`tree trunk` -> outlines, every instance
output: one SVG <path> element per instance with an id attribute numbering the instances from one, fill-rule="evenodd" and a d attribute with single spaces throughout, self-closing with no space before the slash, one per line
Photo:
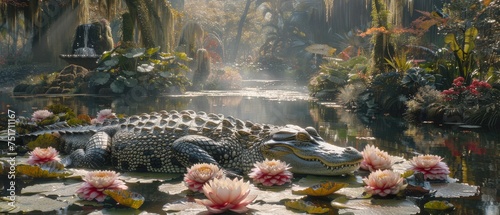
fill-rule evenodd
<path id="1" fill-rule="evenodd" d="M 137 16 L 137 20 L 141 35 L 142 45 L 146 48 L 152 48 L 156 47 L 155 41 L 153 35 L 152 27 L 150 18 L 149 13 L 152 12 L 147 9 L 146 2 L 141 0 L 127 0 L 125 1 L 130 12 L 135 11 L 135 15 Z"/>
<path id="2" fill-rule="evenodd" d="M 240 39 L 241 41 L 242 32 L 250 6 L 252 1 L 251 0 L 247 0 L 246 3 L 244 11 L 242 15 L 238 24 L 238 28 L 237 33 L 234 44 L 234 50 L 231 58 L 230 61 L 233 62 L 236 60 L 239 47 Z"/>

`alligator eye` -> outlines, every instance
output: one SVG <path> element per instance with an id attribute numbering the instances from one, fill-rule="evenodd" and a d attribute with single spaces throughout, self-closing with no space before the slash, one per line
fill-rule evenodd
<path id="1" fill-rule="evenodd" d="M 321 138 L 316 129 L 312 127 L 306 127 L 305 129 L 311 136 L 317 140 L 323 141 L 323 138 Z"/>
<path id="2" fill-rule="evenodd" d="M 311 141 L 311 138 L 309 134 L 305 133 L 302 133 L 300 132 L 296 134 L 296 138 L 298 141 L 305 142 Z"/>

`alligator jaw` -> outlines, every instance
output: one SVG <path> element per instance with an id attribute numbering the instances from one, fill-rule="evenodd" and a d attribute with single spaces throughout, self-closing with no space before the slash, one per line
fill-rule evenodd
<path id="1" fill-rule="evenodd" d="M 349 147 L 346 148 L 335 146 L 325 142 L 318 142 L 318 144 L 310 144 L 293 141 L 282 141 L 276 142 L 271 140 L 263 153 L 265 157 L 272 159 L 278 159 L 290 164 L 292 172 L 300 174 L 327 175 L 339 175 L 350 174 L 358 169 L 363 158 L 360 152 L 353 148 Z"/>

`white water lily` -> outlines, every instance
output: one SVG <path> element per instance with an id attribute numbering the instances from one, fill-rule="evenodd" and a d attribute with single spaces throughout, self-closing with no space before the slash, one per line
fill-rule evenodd
<path id="1" fill-rule="evenodd" d="M 203 186 L 203 191 L 205 195 L 208 199 L 201 200 L 199 199 L 195 199 L 196 203 L 204 205 L 210 213 L 222 213 L 228 210 L 238 213 L 243 213 L 248 211 L 247 205 L 251 203 L 258 195 L 249 195 L 250 191 L 250 185 L 248 182 L 244 182 L 243 179 L 239 180 L 236 178 L 232 180 L 228 178 L 223 178 L 219 179 L 215 178 L 211 180 Z"/>
<path id="2" fill-rule="evenodd" d="M 128 189 L 124 182 L 118 179 L 119 174 L 113 171 L 91 171 L 93 172 L 88 172 L 85 176 L 83 180 L 85 181 L 82 185 L 76 192 L 79 197 L 86 200 L 95 200 L 99 202 L 103 202 L 107 195 L 102 192 L 105 190 L 123 190 Z"/>
<path id="3" fill-rule="evenodd" d="M 445 180 L 450 172 L 448 166 L 443 162 L 441 157 L 436 155 L 419 155 L 410 160 L 410 164 L 412 165 L 411 169 L 417 172 L 420 172 L 424 174 L 424 179 L 432 179 Z"/>
<path id="4" fill-rule="evenodd" d="M 208 181 L 215 178 L 221 178 L 225 175 L 223 171 L 219 169 L 219 167 L 213 164 L 203 163 L 199 163 L 201 164 L 196 164 L 189 168 L 187 168 L 187 172 L 184 176 L 184 182 L 187 187 L 191 190 L 197 192 L 201 192 L 204 184 Z"/>
<path id="5" fill-rule="evenodd" d="M 386 152 L 381 150 L 377 147 L 372 145 L 367 145 L 362 152 L 363 160 L 361 163 L 360 167 L 363 169 L 368 170 L 372 172 L 376 170 L 380 170 L 391 169 L 393 164 L 394 164 L 394 161 L 390 155 Z"/>
<path id="6" fill-rule="evenodd" d="M 282 185 L 288 182 L 291 182 L 293 175 L 289 170 L 290 169 L 289 165 L 284 162 L 277 160 L 271 160 L 265 159 L 264 161 L 255 163 L 253 168 L 249 174 L 249 177 L 253 179 L 254 183 L 260 183 L 266 186 L 278 185 Z"/>
<path id="7" fill-rule="evenodd" d="M 403 184 L 404 180 L 399 173 L 394 172 L 390 170 L 378 170 L 371 173 L 368 177 L 363 179 L 366 185 L 365 188 L 365 192 L 372 195 L 378 195 L 383 197 L 392 194 L 396 194 L 400 191 L 406 189 L 406 184 Z"/>

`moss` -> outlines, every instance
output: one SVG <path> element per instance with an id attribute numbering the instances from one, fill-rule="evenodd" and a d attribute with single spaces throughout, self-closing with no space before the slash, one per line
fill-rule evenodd
<path id="1" fill-rule="evenodd" d="M 40 122 L 37 123 L 38 126 L 44 126 L 53 124 L 59 121 L 61 119 L 58 116 L 54 115 L 45 119 Z"/>
<path id="2" fill-rule="evenodd" d="M 63 121 L 71 119 L 76 117 L 76 115 L 71 108 L 68 107 L 60 104 L 55 104 L 53 105 L 48 105 L 46 109 L 54 113 L 54 115 L 59 115 L 60 119 L 61 120 Z"/>
<path id="3" fill-rule="evenodd" d="M 35 140 L 28 143 L 27 145 L 30 150 L 34 150 L 37 147 L 43 148 L 52 147 L 59 150 L 61 145 L 61 142 L 59 138 L 51 134 L 44 134 L 39 136 L 38 136 Z"/>
<path id="4" fill-rule="evenodd" d="M 90 117 L 87 115 L 80 115 L 76 118 L 71 118 L 68 120 L 67 121 L 68 125 L 72 126 L 79 125 L 83 125 L 90 124 Z"/>

